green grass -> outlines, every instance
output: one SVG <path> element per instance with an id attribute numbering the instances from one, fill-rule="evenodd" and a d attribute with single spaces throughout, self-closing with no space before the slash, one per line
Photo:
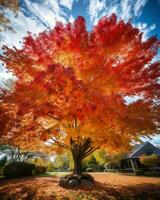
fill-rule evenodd
<path id="1" fill-rule="evenodd" d="M 45 175 L 52 176 L 56 176 L 60 177 L 71 173 L 69 172 L 46 172 Z"/>

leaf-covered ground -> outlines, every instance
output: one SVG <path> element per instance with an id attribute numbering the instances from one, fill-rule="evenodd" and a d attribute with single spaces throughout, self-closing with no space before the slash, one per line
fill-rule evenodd
<path id="1" fill-rule="evenodd" d="M 93 188 L 86 188 L 64 189 L 58 185 L 59 177 L 54 176 L 46 177 L 36 177 L 11 180 L 0 180 L 0 199 L 3 200 L 63 200 L 160 200 L 160 178 L 139 177 L 110 173 L 101 173 L 97 174 L 93 174 L 96 181 L 96 183 Z"/>

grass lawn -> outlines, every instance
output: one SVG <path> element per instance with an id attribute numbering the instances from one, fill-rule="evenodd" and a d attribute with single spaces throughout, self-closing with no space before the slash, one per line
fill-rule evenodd
<path id="1" fill-rule="evenodd" d="M 64 200 L 160 200 L 160 178 L 142 177 L 134 176 L 130 176 L 122 174 L 108 173 L 92 173 L 96 181 L 94 187 L 90 188 L 85 187 L 72 189 L 64 189 L 58 185 L 59 177 L 67 173 L 52 172 L 39 177 L 34 177 L 17 179 L 11 180 L 0 180 L 0 199 L 3 200 Z"/>

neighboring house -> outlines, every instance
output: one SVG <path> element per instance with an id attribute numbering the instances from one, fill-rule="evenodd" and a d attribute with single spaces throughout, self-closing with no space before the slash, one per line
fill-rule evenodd
<path id="1" fill-rule="evenodd" d="M 114 165 L 107 165 L 106 167 L 106 171 L 114 171 L 131 172 L 135 172 L 135 170 L 140 169 L 147 169 L 147 167 L 146 167 L 140 163 L 140 160 L 139 160 L 142 155 L 150 155 L 155 154 L 160 156 L 160 148 L 157 147 L 152 144 L 152 143 L 148 141 L 136 146 L 135 147 L 133 150 L 117 163 Z M 158 170 L 160 170 L 160 165 L 159 168 Z"/>
<path id="2" fill-rule="evenodd" d="M 136 169 L 140 169 L 145 167 L 141 164 L 139 160 L 140 156 L 145 155 L 150 155 L 155 154 L 160 156 L 160 149 L 148 141 L 146 142 L 145 142 L 135 147 L 125 158 L 121 160 L 121 168 L 127 171 L 134 171 Z"/>

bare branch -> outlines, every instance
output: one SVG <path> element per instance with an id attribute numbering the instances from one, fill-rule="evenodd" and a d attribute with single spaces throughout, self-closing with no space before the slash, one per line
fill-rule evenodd
<path id="1" fill-rule="evenodd" d="M 63 148 L 70 149 L 71 149 L 71 147 L 53 138 L 50 139 L 57 144 L 59 146 Z"/>
<path id="2" fill-rule="evenodd" d="M 75 117 L 74 128 L 77 128 L 78 126 L 77 117 Z"/>
<path id="3" fill-rule="evenodd" d="M 46 129 L 39 123 L 35 120 L 33 121 L 44 130 L 47 131 L 47 129 Z"/>
<path id="4" fill-rule="evenodd" d="M 52 118 L 58 120 L 56 121 L 60 121 L 60 118 L 53 116 L 49 114 L 47 115 Z"/>
<path id="5" fill-rule="evenodd" d="M 53 138 L 50 138 L 52 141 L 58 145 L 63 148 L 70 149 L 71 149 L 71 147 L 57 140 L 52 137 Z M 41 128 L 49 133 L 50 133 L 50 132 L 49 128 L 48 130 L 46 129 L 40 124 L 36 121 L 35 121 L 37 125 L 41 127 Z M 51 142 L 47 141 L 48 142 L 51 144 Z M 53 144 L 53 143 L 52 142 L 52 144 Z"/>

